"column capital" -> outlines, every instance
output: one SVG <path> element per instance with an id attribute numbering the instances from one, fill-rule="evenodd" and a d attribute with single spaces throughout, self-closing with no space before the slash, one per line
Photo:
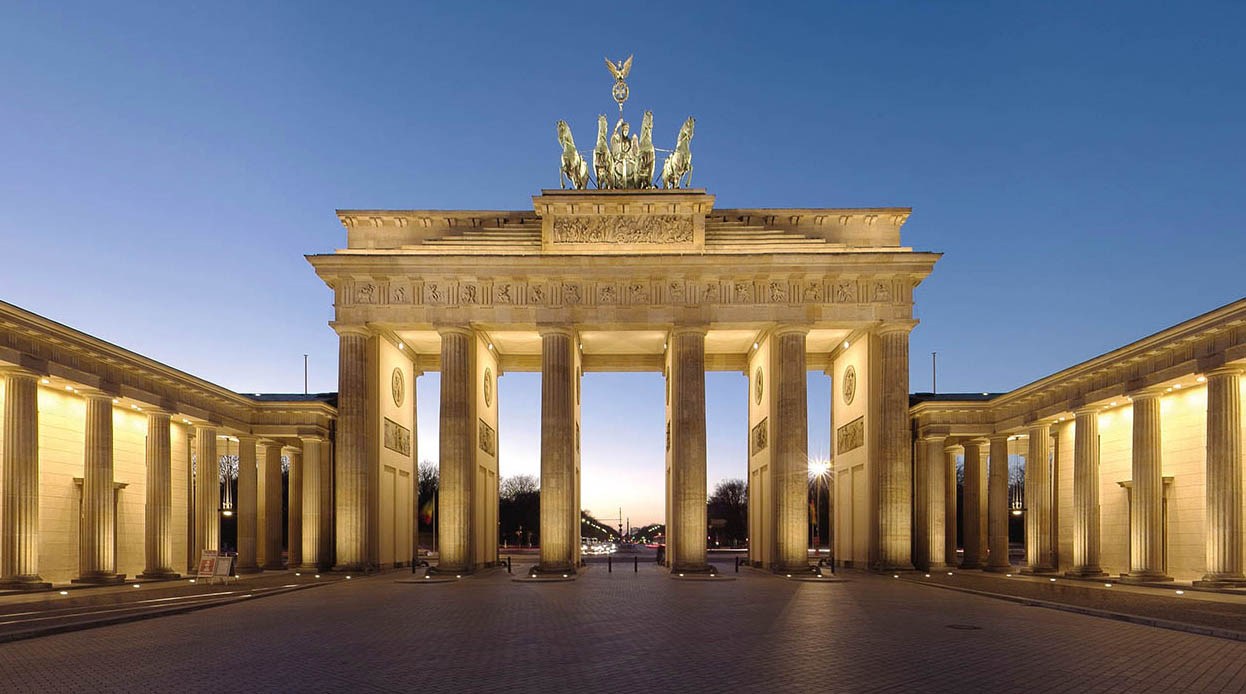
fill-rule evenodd
<path id="1" fill-rule="evenodd" d="M 1165 394 L 1166 390 L 1163 386 L 1153 386 L 1140 389 L 1127 393 L 1126 397 L 1133 401 L 1145 400 L 1147 399 L 1158 398 Z"/>
<path id="2" fill-rule="evenodd" d="M 537 329 L 538 333 L 542 338 L 548 335 L 559 335 L 574 338 L 575 334 L 575 329 L 573 325 L 569 323 L 537 323 Z"/>
<path id="3" fill-rule="evenodd" d="M 1012 438 L 1013 434 L 1003 433 L 994 433 L 987 436 L 988 441 L 993 444 L 1001 440 L 1006 442 Z"/>
<path id="4" fill-rule="evenodd" d="M 1226 364 L 1221 366 L 1207 370 L 1204 374 L 1209 378 L 1215 376 L 1242 376 L 1246 369 L 1246 365 L 1234 364 Z"/>
<path id="5" fill-rule="evenodd" d="M 989 445 L 989 438 L 985 436 L 977 437 L 962 439 L 961 443 L 963 447 Z"/>
<path id="6" fill-rule="evenodd" d="M 301 434 L 297 437 L 304 443 L 309 442 L 322 442 L 326 441 L 326 437 L 320 435 L 314 434 Z"/>
<path id="7" fill-rule="evenodd" d="M 945 444 L 944 449 L 945 453 L 951 453 L 955 454 L 958 449 L 963 452 L 964 448 L 963 442 L 958 441 L 955 443 L 949 444 Z"/>
<path id="8" fill-rule="evenodd" d="M 771 331 L 773 336 L 778 337 L 789 334 L 794 334 L 807 335 L 810 330 L 810 326 L 806 324 L 794 323 L 783 323 L 775 326 Z"/>
<path id="9" fill-rule="evenodd" d="M 0 367 L 0 377 L 19 376 L 35 379 L 39 379 L 44 375 L 34 370 L 15 364 L 2 364 Z"/>
<path id="10" fill-rule="evenodd" d="M 925 435 L 919 436 L 920 440 L 928 444 L 933 443 L 944 443 L 949 437 L 945 434 L 929 434 Z"/>
<path id="11" fill-rule="evenodd" d="M 77 388 L 75 392 L 87 399 L 108 399 L 110 402 L 117 398 L 117 395 L 97 388 L 87 387 L 80 387 L 82 388 Z"/>
<path id="12" fill-rule="evenodd" d="M 150 417 L 153 416 L 158 416 L 172 418 L 177 413 L 169 409 L 157 406 L 145 406 L 142 411 L 142 412 Z"/>
<path id="13" fill-rule="evenodd" d="M 880 336 L 886 334 L 900 332 L 908 333 L 918 324 L 918 320 L 912 319 L 911 320 L 891 321 L 884 322 L 878 325 L 873 331 Z"/>
<path id="14" fill-rule="evenodd" d="M 329 323 L 330 327 L 340 336 L 355 335 L 363 337 L 371 337 L 373 333 L 367 326 L 355 324 L 345 324 L 334 321 Z"/>
<path id="15" fill-rule="evenodd" d="M 255 444 L 259 441 L 259 437 L 257 435 L 246 433 L 241 433 L 234 436 L 240 444 L 245 443 Z"/>
<path id="16" fill-rule="evenodd" d="M 1037 434 L 1045 433 L 1049 433 L 1052 423 L 1044 421 L 1027 422 L 1025 425 L 1028 435 L 1032 437 Z"/>
<path id="17" fill-rule="evenodd" d="M 476 333 L 469 325 L 463 324 L 435 324 L 435 328 L 439 336 L 456 335 L 463 335 L 469 337 L 473 337 Z"/>
<path id="18" fill-rule="evenodd" d="M 1073 412 L 1076 417 L 1080 417 L 1092 415 L 1097 415 L 1102 408 L 1100 406 L 1090 405 L 1084 405 L 1074 409 Z"/>
<path id="19" fill-rule="evenodd" d="M 704 323 L 675 323 L 669 330 L 669 334 L 673 337 L 685 334 L 695 334 L 704 336 L 708 331 L 708 325 Z"/>

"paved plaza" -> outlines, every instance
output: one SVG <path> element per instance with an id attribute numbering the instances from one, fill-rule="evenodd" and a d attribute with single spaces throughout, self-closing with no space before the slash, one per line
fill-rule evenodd
<path id="1" fill-rule="evenodd" d="M 1246 692 L 1246 643 L 1033 607 L 861 573 L 843 573 L 843 583 L 794 582 L 744 568 L 736 581 L 678 582 L 651 564 L 612 573 L 596 564 L 575 582 L 534 585 L 514 582 L 502 571 L 447 584 L 417 585 L 396 582 L 411 575 L 395 572 L 206 610 L 0 645 L 0 689 L 7 692 L 114 691 L 621 691 L 812 691 L 857 692 L 1027 691 Z"/>

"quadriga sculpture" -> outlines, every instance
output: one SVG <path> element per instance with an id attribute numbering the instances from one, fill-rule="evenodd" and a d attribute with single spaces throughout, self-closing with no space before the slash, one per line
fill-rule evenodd
<path id="1" fill-rule="evenodd" d="M 574 189 L 581 190 L 586 188 L 589 177 L 588 164 L 576 149 L 570 128 L 566 122 L 560 120 L 557 124 L 558 139 L 562 149 L 560 172 L 560 186 L 565 189 L 566 181 L 570 181 Z"/>

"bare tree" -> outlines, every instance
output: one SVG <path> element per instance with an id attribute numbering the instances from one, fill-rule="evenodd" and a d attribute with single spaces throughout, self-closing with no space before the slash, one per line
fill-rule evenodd
<path id="1" fill-rule="evenodd" d="M 748 531 L 747 508 L 747 485 L 743 479 L 726 479 L 719 482 L 714 491 L 707 500 L 709 519 L 712 525 L 715 520 L 722 521 L 721 526 L 715 529 L 716 534 L 732 546 L 737 546 L 745 541 Z"/>
<path id="2" fill-rule="evenodd" d="M 536 477 L 529 475 L 515 475 L 502 478 L 499 490 L 499 497 L 504 500 L 513 501 L 524 495 L 539 493 L 539 481 Z"/>

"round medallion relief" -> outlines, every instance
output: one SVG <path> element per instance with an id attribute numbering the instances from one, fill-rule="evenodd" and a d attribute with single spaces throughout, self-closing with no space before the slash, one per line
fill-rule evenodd
<path id="1" fill-rule="evenodd" d="M 854 366 L 849 365 L 845 370 L 843 377 L 842 395 L 845 404 L 849 405 L 854 401 L 857 384 L 857 375 Z"/>
<path id="2" fill-rule="evenodd" d="M 482 386 L 483 395 L 486 407 L 492 407 L 493 383 L 493 377 L 490 367 L 485 369 Z"/>
<path id="3" fill-rule="evenodd" d="M 763 372 L 761 366 L 756 368 L 754 380 L 754 391 L 756 405 L 761 403 L 764 391 Z"/>
<path id="4" fill-rule="evenodd" d="M 394 368 L 391 377 L 391 384 L 393 401 L 395 406 L 400 407 L 402 406 L 405 394 L 405 379 L 401 368 Z"/>

